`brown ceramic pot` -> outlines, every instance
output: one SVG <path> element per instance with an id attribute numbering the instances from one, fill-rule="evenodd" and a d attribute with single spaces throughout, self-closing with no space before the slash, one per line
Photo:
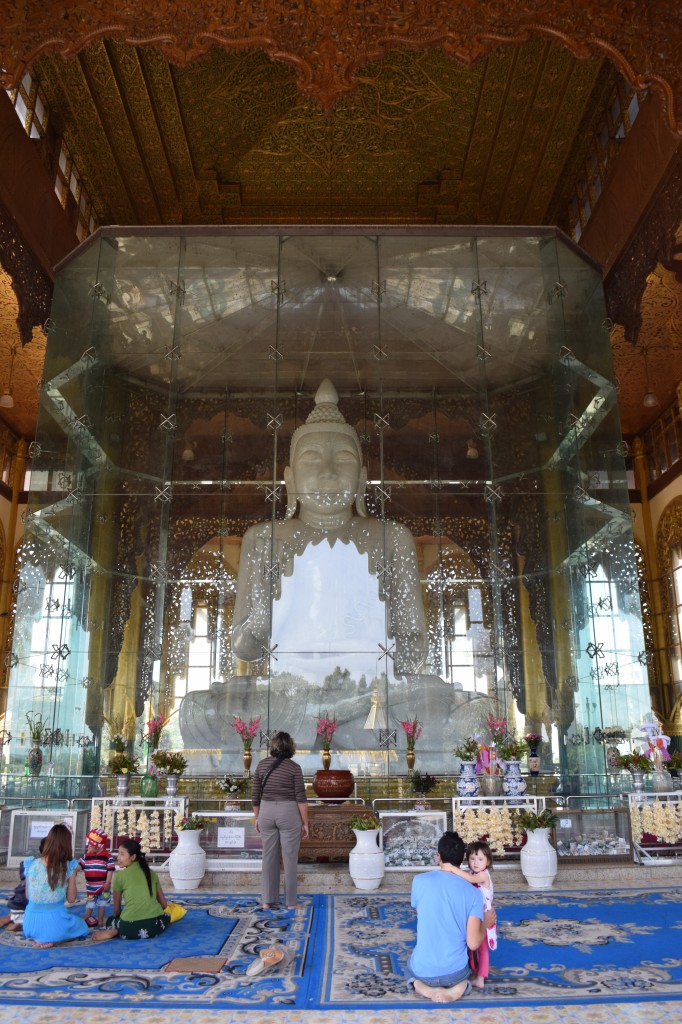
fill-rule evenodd
<path id="1" fill-rule="evenodd" d="M 353 773 L 347 770 L 339 770 L 323 769 L 316 772 L 313 781 L 313 790 L 318 797 L 329 800 L 336 803 L 340 803 L 353 793 L 355 781 Z"/>

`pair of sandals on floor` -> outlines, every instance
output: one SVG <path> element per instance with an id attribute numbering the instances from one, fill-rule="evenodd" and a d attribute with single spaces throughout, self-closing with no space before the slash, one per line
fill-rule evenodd
<path id="1" fill-rule="evenodd" d="M 245 972 L 247 976 L 252 977 L 274 972 L 277 968 L 283 968 L 289 964 L 293 958 L 294 953 L 278 943 L 271 946 L 265 947 L 259 950 L 258 957 L 255 961 L 248 966 Z"/>

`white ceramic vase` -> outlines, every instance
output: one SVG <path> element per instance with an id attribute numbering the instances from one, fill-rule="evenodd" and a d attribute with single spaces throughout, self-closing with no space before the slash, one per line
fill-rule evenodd
<path id="1" fill-rule="evenodd" d="M 522 848 L 520 854 L 520 862 L 521 870 L 530 888 L 537 889 L 547 889 L 551 887 L 557 874 L 557 855 L 556 851 L 549 841 L 549 828 L 541 828 L 527 832 L 527 842 Z"/>
<path id="2" fill-rule="evenodd" d="M 349 855 L 349 869 L 352 880 L 358 889 L 377 889 L 381 884 L 385 871 L 382 837 L 381 829 L 359 830 L 353 829 L 356 839 L 356 845 Z"/>
<path id="3" fill-rule="evenodd" d="M 177 833 L 178 841 L 177 845 L 170 854 L 168 865 L 170 877 L 175 889 L 179 891 L 195 890 L 200 884 L 206 871 L 206 854 L 200 844 L 202 829 L 195 830 L 182 830 Z"/>

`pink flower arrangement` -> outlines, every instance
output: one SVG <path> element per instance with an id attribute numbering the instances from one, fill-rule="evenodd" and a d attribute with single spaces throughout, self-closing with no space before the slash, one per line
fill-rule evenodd
<path id="1" fill-rule="evenodd" d="M 260 727 L 260 717 L 249 720 L 248 725 L 239 715 L 234 715 L 235 721 L 231 724 L 241 739 L 245 750 L 250 752 L 253 739 Z"/>
<path id="2" fill-rule="evenodd" d="M 506 736 L 508 731 L 506 719 L 496 717 L 490 712 L 486 719 L 486 725 L 490 734 L 491 740 L 491 744 L 495 745 L 501 742 Z"/>
<path id="3" fill-rule="evenodd" d="M 329 751 L 332 739 L 337 727 L 336 718 L 331 719 L 326 711 L 318 717 L 316 732 L 321 738 L 322 747 L 324 751 Z"/>
<path id="4" fill-rule="evenodd" d="M 166 722 L 166 717 L 162 714 L 159 715 L 147 721 L 146 726 L 146 733 L 144 738 L 152 750 L 158 749 L 162 731 Z"/>
<path id="5" fill-rule="evenodd" d="M 422 726 L 418 719 L 416 718 L 411 720 L 401 721 L 401 727 L 402 727 L 406 737 L 407 747 L 408 750 L 414 750 L 415 744 L 421 735 L 422 733 Z"/>
<path id="6" fill-rule="evenodd" d="M 532 732 L 530 732 L 524 736 L 524 740 L 529 746 L 534 747 L 538 745 L 542 740 L 542 735 Z"/>

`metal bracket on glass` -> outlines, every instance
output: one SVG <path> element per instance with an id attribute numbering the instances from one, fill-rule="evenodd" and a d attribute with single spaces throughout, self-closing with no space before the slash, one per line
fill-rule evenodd
<path id="1" fill-rule="evenodd" d="M 164 352 L 164 358 L 170 362 L 178 361 L 182 355 L 180 347 L 178 345 L 174 345 L 171 347 L 167 347 Z"/>
<path id="2" fill-rule="evenodd" d="M 380 432 L 385 429 L 388 429 L 390 425 L 390 418 L 388 414 L 384 415 L 378 413 L 374 413 L 374 426 L 377 431 Z"/>
<path id="3" fill-rule="evenodd" d="M 223 445 L 230 444 L 233 440 L 233 436 L 230 431 L 226 431 L 221 435 L 220 440 Z"/>
<path id="4" fill-rule="evenodd" d="M 380 282 L 373 280 L 371 284 L 371 295 L 376 298 L 378 303 L 381 303 L 387 290 L 386 279 Z"/>
<path id="5" fill-rule="evenodd" d="M 281 413 L 275 415 L 271 414 L 268 414 L 267 423 L 268 428 L 274 433 L 282 426 L 283 422 L 283 417 Z"/>
<path id="6" fill-rule="evenodd" d="M 101 282 L 97 281 L 90 286 L 89 293 L 92 296 L 101 300 L 104 304 L 109 305 L 111 300 L 110 296 Z"/>
<path id="7" fill-rule="evenodd" d="M 479 429 L 484 436 L 491 436 L 497 429 L 498 425 L 496 419 L 496 414 L 489 415 L 483 412 L 482 411 L 479 421 Z"/>
<path id="8" fill-rule="evenodd" d="M 172 496 L 172 489 L 170 481 L 162 489 L 155 485 L 155 491 L 154 500 L 165 503 L 171 500 Z"/>
<path id="9" fill-rule="evenodd" d="M 477 358 L 479 361 L 484 363 L 492 358 L 492 353 L 482 345 L 478 344 L 476 348 Z"/>
<path id="10" fill-rule="evenodd" d="M 185 300 L 186 293 L 185 280 L 181 278 L 177 283 L 169 279 L 170 296 L 176 296 L 180 304 L 183 305 Z"/>
<path id="11" fill-rule="evenodd" d="M 70 649 L 67 644 L 52 644 L 52 653 L 51 657 L 53 661 L 56 659 L 60 660 L 66 659 L 70 653 Z"/>
<path id="12" fill-rule="evenodd" d="M 502 489 L 499 485 L 495 486 L 486 484 L 484 491 L 484 500 L 489 503 L 496 503 L 501 501 L 503 494 Z"/>
<path id="13" fill-rule="evenodd" d="M 397 738 L 395 729 L 388 730 L 379 729 L 378 743 L 379 747 L 388 750 L 397 746 Z"/>
<path id="14" fill-rule="evenodd" d="M 277 503 L 281 496 L 281 485 L 277 485 L 273 487 L 268 486 L 265 491 L 266 501 L 273 503 Z"/>
<path id="15" fill-rule="evenodd" d="M 264 578 L 274 580 L 279 578 L 281 569 L 279 561 L 276 560 L 271 562 L 266 562 L 263 567 L 262 573 Z"/>
<path id="16" fill-rule="evenodd" d="M 278 649 L 278 644 L 274 644 L 272 647 L 268 647 L 266 644 L 261 645 L 262 652 L 262 658 L 267 657 L 276 661 L 279 660 L 278 659 L 274 652 Z"/>
<path id="17" fill-rule="evenodd" d="M 394 652 L 395 648 L 393 644 L 392 644 L 387 647 L 379 643 L 378 646 L 381 652 L 382 652 L 379 656 L 379 661 L 385 659 L 388 661 L 389 657 L 392 661 L 394 658 Z"/>
<path id="18" fill-rule="evenodd" d="M 159 429 L 169 432 L 174 432 L 177 427 L 176 415 L 174 413 L 169 415 L 162 415 L 159 425 Z"/>
<path id="19" fill-rule="evenodd" d="M 471 290 L 471 294 L 479 298 L 483 295 L 487 295 L 487 281 L 480 282 L 476 282 L 472 281 Z"/>
<path id="20" fill-rule="evenodd" d="M 271 345 L 270 344 L 268 351 L 268 358 L 273 361 L 282 361 L 284 357 L 283 353 L 277 348 Z"/>
<path id="21" fill-rule="evenodd" d="M 567 283 L 560 279 L 554 283 L 554 285 L 548 295 L 548 304 L 550 305 L 557 299 L 564 296 L 567 291 Z"/>
<path id="22" fill-rule="evenodd" d="M 151 576 L 153 580 L 166 581 L 168 578 L 168 566 L 164 563 L 153 563 L 151 566 Z"/>
<path id="23" fill-rule="evenodd" d="M 604 646 L 603 642 L 598 644 L 590 642 L 585 649 L 585 653 L 587 653 L 590 658 L 604 658 L 605 656 L 603 649 Z"/>

